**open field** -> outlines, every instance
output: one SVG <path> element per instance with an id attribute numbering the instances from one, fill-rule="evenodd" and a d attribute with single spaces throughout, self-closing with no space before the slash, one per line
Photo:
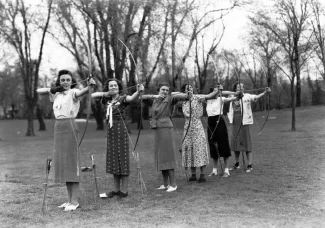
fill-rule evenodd
<path id="1" fill-rule="evenodd" d="M 256 124 L 252 128 L 254 154 L 253 163 L 254 170 L 250 173 L 246 173 L 242 170 L 231 172 L 230 178 L 210 177 L 207 183 L 186 183 L 184 171 L 181 167 L 177 170 L 178 191 L 172 193 L 162 192 L 154 189 L 162 183 L 161 174 L 154 170 L 153 135 L 146 122 L 138 143 L 137 150 L 140 154 L 142 172 L 148 191 L 145 195 L 141 194 L 136 179 L 135 159 L 131 158 L 133 171 L 130 177 L 129 197 L 121 200 L 115 199 L 101 200 L 99 206 L 95 207 L 93 197 L 94 189 L 92 173 L 82 173 L 80 196 L 81 208 L 73 212 L 64 212 L 56 207 L 66 200 L 66 185 L 53 184 L 53 176 L 50 175 L 48 194 L 48 202 L 49 210 L 47 216 L 40 213 L 42 200 L 46 158 L 52 154 L 54 120 L 47 120 L 47 132 L 37 132 L 37 137 L 25 137 L 27 120 L 0 120 L 0 227 L 233 227 L 325 227 L 325 106 L 297 108 L 297 132 L 291 132 L 291 109 L 271 111 L 269 120 L 261 135 L 257 134 L 264 121 L 265 112 L 255 113 Z M 112 191 L 113 185 L 113 178 L 105 173 L 106 132 L 95 130 L 95 122 L 90 122 L 81 149 L 83 166 L 92 164 L 88 155 L 94 152 L 97 165 L 100 192 Z M 183 119 L 174 119 L 181 134 Z M 137 134 L 133 124 L 131 137 L 134 142 Z M 81 121 L 77 123 L 82 133 L 85 124 Z M 234 156 L 231 157 L 230 164 L 234 164 Z M 177 139 L 178 146 L 181 141 L 181 135 Z M 211 162 L 206 172 L 211 172 Z M 39 125 L 35 120 L 35 129 Z"/>

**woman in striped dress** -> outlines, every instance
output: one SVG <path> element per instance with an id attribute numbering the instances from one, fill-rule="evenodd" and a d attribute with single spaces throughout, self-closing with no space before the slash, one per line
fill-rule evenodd
<path id="1" fill-rule="evenodd" d="M 54 88 L 41 88 L 37 89 L 37 93 L 42 94 L 50 94 L 50 99 L 53 103 L 53 109 L 56 121 L 54 127 L 54 173 L 55 183 L 66 183 L 68 195 L 68 201 L 59 206 L 59 208 L 64 208 L 64 211 L 73 211 L 79 207 L 78 197 L 79 193 L 80 171 L 80 158 L 78 148 L 79 144 L 78 137 L 78 127 L 75 121 L 75 117 L 77 116 L 80 106 L 80 98 L 84 95 L 89 92 L 88 86 L 81 90 L 74 88 L 77 84 L 70 71 L 64 70 L 59 71 L 57 80 Z M 94 80 L 90 79 L 88 84 L 93 85 L 96 84 Z"/>
<path id="2" fill-rule="evenodd" d="M 114 180 L 114 190 L 108 193 L 107 195 L 110 199 L 114 196 L 127 197 L 128 193 L 128 181 L 130 172 L 129 157 L 129 141 L 128 130 L 126 125 L 125 110 L 126 106 L 131 102 L 137 100 L 140 94 L 144 89 L 143 85 L 138 85 L 137 90 L 132 96 L 126 95 L 120 95 L 123 90 L 122 84 L 119 80 L 113 79 L 108 79 L 104 85 L 103 92 L 97 92 L 92 94 L 92 98 L 102 98 L 102 102 L 107 106 L 107 113 L 106 115 L 108 124 L 107 133 L 107 148 L 106 171 L 108 173 L 113 174 Z"/>

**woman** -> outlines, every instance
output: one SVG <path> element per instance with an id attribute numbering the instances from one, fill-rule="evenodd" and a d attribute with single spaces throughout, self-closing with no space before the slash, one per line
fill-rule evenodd
<path id="1" fill-rule="evenodd" d="M 210 155 L 213 160 L 213 170 L 209 176 L 217 175 L 217 169 L 218 159 L 223 158 L 224 162 L 224 170 L 223 177 L 228 177 L 229 175 L 228 163 L 228 159 L 231 155 L 231 152 L 229 144 L 227 127 L 222 115 L 223 113 L 223 107 L 224 103 L 228 103 L 237 99 L 237 97 L 233 97 L 227 98 L 219 96 L 215 98 L 208 100 L 206 109 L 208 117 L 208 127 L 207 131 L 208 135 L 208 140 L 210 151 Z M 235 92 L 226 91 L 222 91 L 222 95 L 235 95 Z M 219 89 L 221 90 L 223 89 L 220 84 Z"/>
<path id="2" fill-rule="evenodd" d="M 259 98 L 272 91 L 268 86 L 262 94 L 256 95 L 244 93 L 244 85 L 241 83 L 236 83 L 233 88 L 234 91 L 241 92 L 241 101 L 239 100 L 232 102 L 230 105 L 228 116 L 230 124 L 233 124 L 232 133 L 233 134 L 232 141 L 232 149 L 235 154 L 235 158 L 236 162 L 233 169 L 237 169 L 240 168 L 239 163 L 239 158 L 241 150 L 246 152 L 248 163 L 246 172 L 251 172 L 253 168 L 252 165 L 252 142 L 251 138 L 250 127 L 253 123 L 253 118 L 251 106 L 251 102 L 256 102 Z M 243 114 L 241 113 L 243 110 Z"/>
<path id="3" fill-rule="evenodd" d="M 54 127 L 54 167 L 55 175 L 54 173 L 55 183 L 66 183 L 68 195 L 68 201 L 59 206 L 59 208 L 64 208 L 64 211 L 71 211 L 76 210 L 79 206 L 78 198 L 79 194 L 80 170 L 80 157 L 78 147 L 79 147 L 78 136 L 78 127 L 75 121 L 75 117 L 77 116 L 80 106 L 80 98 L 84 95 L 89 92 L 89 86 L 81 90 L 75 88 L 76 84 L 76 80 L 72 77 L 72 73 L 66 69 L 59 71 L 57 80 L 54 88 L 41 88 L 37 89 L 37 93 L 42 94 L 50 94 L 50 99 L 53 103 L 53 109 L 56 121 Z M 94 80 L 90 79 L 88 83 L 92 86 L 96 84 Z"/>
<path id="4" fill-rule="evenodd" d="M 152 119 L 150 123 L 150 128 L 154 129 L 155 135 L 155 162 L 157 170 L 162 172 L 163 180 L 163 185 L 157 188 L 160 190 L 167 190 L 167 192 L 172 192 L 178 189 L 177 188 L 175 177 L 175 168 L 177 168 L 176 156 L 175 137 L 174 127 L 170 117 L 173 105 L 175 105 L 178 101 L 187 99 L 189 95 L 185 94 L 178 94 L 174 96 L 169 95 L 169 91 L 170 87 L 168 83 L 161 83 L 158 87 L 158 96 L 152 95 L 143 95 L 142 98 L 144 100 L 153 100 L 152 111 Z"/>
<path id="5" fill-rule="evenodd" d="M 106 171 L 108 173 L 113 174 L 114 180 L 114 190 L 105 195 L 110 198 L 114 196 L 118 196 L 123 198 L 128 196 L 128 181 L 130 173 L 129 156 L 129 141 L 128 130 L 126 126 L 125 110 L 127 105 L 131 102 L 136 100 L 144 89 L 143 85 L 138 85 L 137 90 L 132 96 L 126 95 L 120 95 L 123 90 L 122 84 L 119 80 L 113 79 L 109 79 L 105 82 L 103 92 L 97 92 L 92 94 L 92 98 L 102 98 L 103 104 L 107 105 L 107 113 L 106 115 L 108 124 L 107 133 L 107 148 Z"/>
<path id="6" fill-rule="evenodd" d="M 206 182 L 205 174 L 205 170 L 206 166 L 209 162 L 209 158 L 208 154 L 206 137 L 205 134 L 201 119 L 203 115 L 203 107 L 202 102 L 213 97 L 219 92 L 218 87 L 211 93 L 207 95 L 192 95 L 193 89 L 191 85 L 184 84 L 180 90 L 184 93 L 190 93 L 191 95 L 190 101 L 182 101 L 182 109 L 185 117 L 185 121 L 183 137 L 182 150 L 182 164 L 186 170 L 189 166 L 191 169 L 191 176 L 188 181 Z M 200 167 L 200 176 L 197 181 L 196 174 L 196 167 Z"/>

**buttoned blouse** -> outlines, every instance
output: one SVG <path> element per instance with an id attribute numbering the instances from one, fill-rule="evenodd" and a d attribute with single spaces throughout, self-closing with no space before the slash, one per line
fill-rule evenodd
<path id="1" fill-rule="evenodd" d="M 79 89 L 71 89 L 62 92 L 58 92 L 54 94 L 50 93 L 50 101 L 53 102 L 53 109 L 55 118 L 57 119 L 76 118 L 77 115 L 79 111 L 81 98 L 76 98 L 76 93 Z"/>

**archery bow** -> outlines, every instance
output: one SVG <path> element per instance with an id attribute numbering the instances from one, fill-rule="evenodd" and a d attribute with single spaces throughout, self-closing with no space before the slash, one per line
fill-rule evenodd
<path id="1" fill-rule="evenodd" d="M 87 114 L 86 123 L 84 131 L 80 140 L 79 143 L 78 147 L 80 147 L 81 144 L 85 135 L 88 126 L 90 114 L 91 108 L 91 88 L 88 82 L 88 99 Z M 92 64 L 91 51 L 89 43 L 87 41 L 87 47 L 86 45 L 88 57 L 88 63 L 89 61 L 88 67 L 89 75 L 87 80 L 89 81 L 93 76 L 92 75 Z"/>

